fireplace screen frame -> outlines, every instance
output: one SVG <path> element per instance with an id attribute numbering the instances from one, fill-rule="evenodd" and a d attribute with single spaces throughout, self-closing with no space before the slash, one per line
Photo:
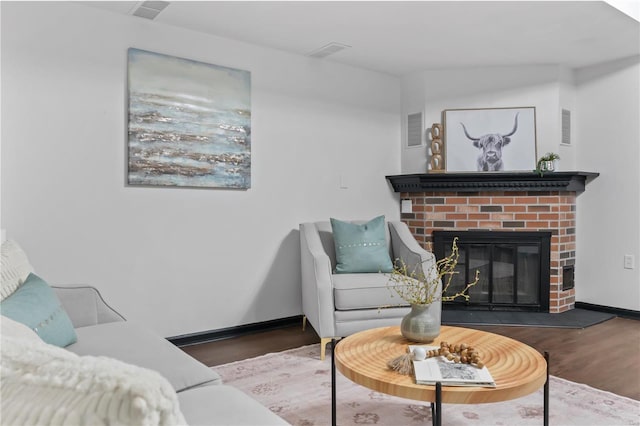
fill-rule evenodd
<path id="1" fill-rule="evenodd" d="M 469 267 L 469 255 L 471 246 L 488 246 L 490 271 L 489 280 L 488 301 L 482 301 L 474 302 L 473 297 L 468 302 L 461 298 L 450 302 L 443 302 L 444 306 L 451 309 L 484 310 L 499 310 L 549 312 L 550 298 L 550 273 L 551 231 L 493 231 L 475 230 L 453 231 L 437 231 L 432 232 L 433 242 L 433 252 L 437 259 L 442 259 L 450 248 L 454 237 L 458 237 L 458 245 L 461 258 L 459 264 L 464 266 L 465 282 L 472 282 L 475 271 Z M 505 247 L 514 247 L 517 253 L 517 247 L 528 246 L 537 246 L 539 257 L 539 298 L 534 302 L 518 303 L 518 285 L 517 260 L 513 265 L 514 270 L 513 274 L 514 278 L 513 300 L 509 302 L 493 300 L 493 264 L 496 246 Z"/>

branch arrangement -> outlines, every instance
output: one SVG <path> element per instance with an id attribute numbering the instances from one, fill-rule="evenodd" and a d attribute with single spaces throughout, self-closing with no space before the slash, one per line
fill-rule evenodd
<path id="1" fill-rule="evenodd" d="M 455 237 L 452 244 L 452 251 L 450 255 L 436 262 L 428 273 L 429 277 L 425 274 L 422 262 L 417 264 L 411 269 L 402 259 L 397 259 L 390 275 L 390 287 L 406 302 L 410 304 L 430 304 L 437 300 L 451 301 L 462 296 L 467 302 L 469 299 L 468 290 L 479 281 L 479 270 L 476 270 L 474 281 L 467 284 L 461 291 L 449 296 L 445 295 L 451 284 L 453 277 L 458 273 L 455 269 L 458 262 L 459 254 L 457 243 L 458 237 Z M 445 286 L 439 291 L 440 285 L 443 281 Z"/>

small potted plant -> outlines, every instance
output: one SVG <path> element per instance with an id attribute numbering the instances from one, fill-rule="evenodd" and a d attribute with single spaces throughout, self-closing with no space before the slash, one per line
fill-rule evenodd
<path id="1" fill-rule="evenodd" d="M 556 161 L 560 159 L 560 157 L 558 154 L 551 152 L 547 153 L 538 160 L 537 165 L 536 171 L 542 176 L 544 172 L 551 172 L 555 171 L 556 165 Z"/>

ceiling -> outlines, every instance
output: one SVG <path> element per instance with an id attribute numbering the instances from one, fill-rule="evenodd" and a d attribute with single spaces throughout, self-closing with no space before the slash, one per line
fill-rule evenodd
<path id="1" fill-rule="evenodd" d="M 303 55 L 308 54 L 330 43 L 335 42 L 351 46 L 323 59 L 398 76 L 433 68 L 555 64 L 572 68 L 579 68 L 640 54 L 640 23 L 607 3 L 596 1 L 278 1 L 173 1 L 156 16 L 155 22 L 179 27 Z M 122 14 L 130 14 L 145 2 L 97 2 L 84 2 L 84 4 Z M 144 19 L 132 15 L 130 19 Z"/>

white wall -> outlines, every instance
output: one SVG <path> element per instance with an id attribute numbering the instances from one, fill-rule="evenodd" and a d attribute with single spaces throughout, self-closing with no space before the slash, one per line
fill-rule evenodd
<path id="1" fill-rule="evenodd" d="M 400 83 L 393 77 L 166 26 L 135 17 L 117 15 L 70 3 L 2 3 L 2 228 L 26 250 L 37 272 L 51 283 L 87 283 L 97 286 L 108 300 L 128 318 L 146 323 L 167 337 L 292 316 L 301 314 L 298 227 L 299 222 L 340 218 L 368 218 L 382 213 L 395 220 L 399 217 L 398 200 L 383 176 L 400 173 Z M 228 190 L 126 187 L 126 53 L 129 46 L 216 64 L 252 71 L 252 188 L 246 191 Z M 339 175 L 343 175 L 349 189 L 339 189 Z"/>
<path id="2" fill-rule="evenodd" d="M 560 170 L 578 170 L 577 163 L 577 148 L 578 140 L 576 136 L 577 130 L 576 122 L 577 116 L 577 105 L 575 83 L 575 71 L 567 69 L 562 69 L 560 74 L 559 83 L 559 103 L 557 107 L 558 133 L 560 138 L 557 152 L 560 156 L 561 160 L 557 162 Z M 562 138 L 562 109 L 570 110 L 570 145 L 561 144 Z"/>
<path id="3" fill-rule="evenodd" d="M 578 198 L 578 222 L 577 239 L 579 255 L 577 259 L 576 272 L 576 282 L 589 284 L 576 286 L 576 296 L 579 301 L 640 311 L 640 91 L 640 56 L 612 63 L 580 70 L 577 74 L 577 140 L 578 164 L 581 169 L 598 171 L 601 175 L 588 185 L 588 190 Z M 623 269 L 623 259 L 625 254 L 635 255 L 635 270 Z"/>
<path id="4" fill-rule="evenodd" d="M 577 197 L 576 301 L 640 311 L 640 167 L 640 119 L 640 73 L 637 57 L 576 72 L 554 66 L 532 66 L 430 70 L 405 77 L 402 82 L 403 100 L 403 122 L 407 113 L 424 111 L 427 129 L 434 122 L 441 122 L 441 111 L 445 109 L 532 105 L 536 107 L 538 157 L 551 150 L 561 155 L 560 170 L 575 170 L 599 172 L 600 176 L 587 184 L 587 190 Z M 425 173 L 427 161 L 427 148 L 407 149 L 403 138 L 402 173 Z M 564 107 L 572 112 L 572 145 L 561 145 L 561 111 Z M 623 269 L 623 254 L 635 255 L 636 269 Z"/>
<path id="5" fill-rule="evenodd" d="M 403 99 L 403 121 L 407 113 L 423 111 L 427 130 L 434 123 L 442 123 L 442 110 L 449 109 L 512 107 L 536 106 L 537 147 L 538 157 L 549 151 L 560 152 L 561 130 L 559 110 L 560 85 L 559 76 L 563 71 L 557 66 L 527 66 L 437 69 L 424 71 L 404 78 L 402 83 Z M 428 161 L 428 147 L 430 143 L 428 139 L 424 148 L 406 148 L 406 140 L 403 139 L 402 162 L 403 173 L 425 173 Z M 568 170 L 572 168 L 571 161 L 561 162 L 561 169 Z M 505 149 L 513 148 L 512 144 Z"/>

